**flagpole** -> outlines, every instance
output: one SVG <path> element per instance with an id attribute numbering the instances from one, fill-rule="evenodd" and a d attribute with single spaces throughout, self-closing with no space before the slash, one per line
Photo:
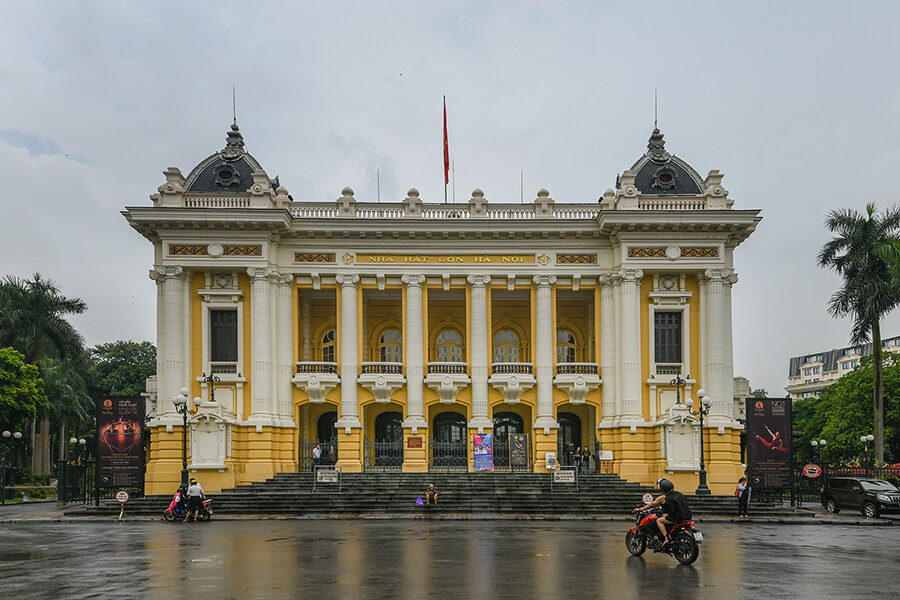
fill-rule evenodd
<path id="1" fill-rule="evenodd" d="M 443 99 L 443 148 L 444 170 L 444 203 L 447 204 L 447 186 L 449 178 L 449 151 L 448 138 L 447 121 L 446 98 L 444 94 Z"/>

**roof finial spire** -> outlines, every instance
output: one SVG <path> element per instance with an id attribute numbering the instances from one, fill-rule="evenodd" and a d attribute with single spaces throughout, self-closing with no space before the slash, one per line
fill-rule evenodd
<path id="1" fill-rule="evenodd" d="M 239 130 L 236 119 L 236 97 L 235 86 L 233 86 L 233 122 L 226 138 L 226 147 L 222 152 L 224 159 L 231 160 L 238 158 L 244 154 L 244 143 L 242 135 Z"/>
<path id="2" fill-rule="evenodd" d="M 658 129 L 658 92 L 656 88 L 654 90 L 654 129 Z"/>
<path id="3" fill-rule="evenodd" d="M 236 125 L 236 94 L 235 87 L 233 84 L 233 124 Z"/>

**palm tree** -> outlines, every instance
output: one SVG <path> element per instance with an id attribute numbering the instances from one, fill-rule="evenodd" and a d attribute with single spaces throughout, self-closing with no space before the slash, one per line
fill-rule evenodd
<path id="1" fill-rule="evenodd" d="M 843 279 L 843 284 L 832 296 L 828 305 L 829 313 L 835 317 L 851 317 L 853 325 L 851 336 L 851 344 L 872 343 L 874 368 L 874 400 L 876 460 L 881 465 L 884 461 L 884 398 L 880 320 L 900 303 L 900 284 L 893 275 L 891 263 L 884 258 L 900 242 L 897 237 L 900 230 L 900 211 L 896 207 L 877 215 L 875 203 L 868 203 L 865 214 L 849 209 L 830 211 L 825 225 L 837 236 L 824 245 L 818 256 L 818 266 L 836 271 Z"/>
<path id="2" fill-rule="evenodd" d="M 82 299 L 63 297 L 54 282 L 36 274 L 29 280 L 9 275 L 0 282 L 0 347 L 10 346 L 22 353 L 30 364 L 36 365 L 46 359 L 73 360 L 81 359 L 85 353 L 82 335 L 65 319 L 66 315 L 81 314 L 87 309 L 86 305 Z M 43 439 L 40 444 L 35 438 L 34 420 L 30 437 L 33 452 L 32 471 L 43 472 L 49 470 L 49 418 L 44 414 L 41 429 Z"/>

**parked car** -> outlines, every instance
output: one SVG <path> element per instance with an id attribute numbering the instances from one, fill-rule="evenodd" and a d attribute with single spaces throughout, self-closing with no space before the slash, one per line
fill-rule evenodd
<path id="1" fill-rule="evenodd" d="M 900 513 L 900 490 L 890 482 L 880 479 L 860 477 L 833 477 L 828 479 L 822 491 L 821 498 L 822 505 L 831 513 L 839 513 L 841 508 L 855 508 L 868 517 L 877 517 L 883 513 Z"/>

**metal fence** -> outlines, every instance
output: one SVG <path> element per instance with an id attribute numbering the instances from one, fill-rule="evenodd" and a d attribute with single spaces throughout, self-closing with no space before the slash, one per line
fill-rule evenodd
<path id="1" fill-rule="evenodd" d="M 527 459 L 526 464 L 511 464 L 510 455 L 510 444 L 508 439 L 496 439 L 493 448 L 493 459 L 494 471 L 519 472 L 530 472 L 532 468 L 530 452 L 526 453 Z"/>
<path id="2" fill-rule="evenodd" d="M 336 436 L 330 440 L 324 441 L 308 441 L 304 438 L 300 438 L 299 443 L 299 453 L 298 470 L 301 472 L 313 472 L 314 462 L 312 452 L 317 444 L 320 446 L 321 454 L 320 465 L 325 465 L 328 460 L 328 453 L 331 446 L 335 447 L 335 457 L 337 456 L 338 440 Z"/>

